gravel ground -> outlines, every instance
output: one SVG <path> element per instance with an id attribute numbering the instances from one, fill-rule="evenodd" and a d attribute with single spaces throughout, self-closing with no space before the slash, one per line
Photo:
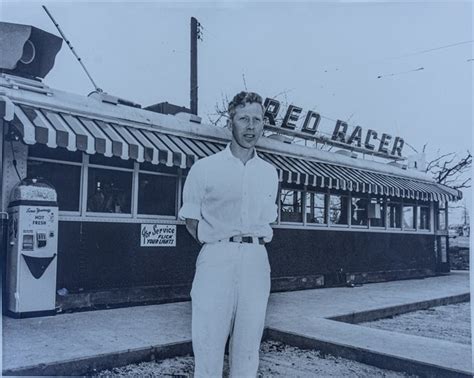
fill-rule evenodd
<path id="1" fill-rule="evenodd" d="M 471 344 L 470 302 L 456 304 L 431 308 L 371 322 L 358 324 L 368 327 L 382 329 L 402 333 L 427 337 L 437 339 L 441 339 L 464 344 Z"/>
<path id="2" fill-rule="evenodd" d="M 271 377 L 275 376 L 290 377 L 370 377 L 385 377 L 389 378 L 416 377 L 405 374 L 381 369 L 346 359 L 334 357 L 330 355 L 323 356 L 320 352 L 311 350 L 304 350 L 273 341 L 262 342 L 258 377 Z M 100 372 L 97 376 L 137 376 L 144 377 L 167 376 L 192 376 L 194 364 L 193 356 L 178 357 L 157 362 L 146 362 L 135 365 L 130 365 Z M 228 377 L 228 366 L 226 357 L 224 371 L 224 376 Z"/>
<path id="3" fill-rule="evenodd" d="M 385 370 L 349 360 L 328 355 L 324 355 L 317 351 L 311 350 L 304 350 L 273 341 L 265 341 L 261 346 L 259 373 L 259 377 L 285 376 L 290 377 L 371 377 L 414 377 L 407 374 Z M 459 343 L 470 344 L 471 340 L 470 327 L 470 302 L 427 309 L 367 323 L 359 323 L 364 326 L 446 340 Z M 97 376 L 136 376 L 145 377 L 168 376 L 192 376 L 194 364 L 193 356 L 171 358 L 156 362 L 146 362 L 98 372 Z M 224 375 L 228 376 L 228 367 L 226 358 L 224 371 Z"/>

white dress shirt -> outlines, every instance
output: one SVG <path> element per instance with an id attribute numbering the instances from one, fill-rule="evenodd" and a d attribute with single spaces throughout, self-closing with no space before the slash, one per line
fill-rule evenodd
<path id="1" fill-rule="evenodd" d="M 276 199 L 278 188 L 278 177 L 276 169 L 269 163 L 261 159 L 254 149 L 254 156 L 245 164 L 231 153 L 230 142 L 223 151 L 197 161 L 191 168 L 184 185 L 183 194 L 183 204 L 179 212 L 179 218 L 183 220 L 187 218 L 198 220 L 198 240 L 203 243 L 211 243 L 227 239 L 233 236 L 246 236 L 263 237 L 266 242 L 271 242 L 273 231 L 269 224 L 277 219 L 277 210 Z"/>

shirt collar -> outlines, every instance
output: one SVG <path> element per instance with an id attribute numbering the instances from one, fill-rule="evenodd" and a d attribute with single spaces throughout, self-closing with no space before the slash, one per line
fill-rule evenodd
<path id="1" fill-rule="evenodd" d="M 226 147 L 223 151 L 227 159 L 235 159 L 239 161 L 240 163 L 240 159 L 239 159 L 233 155 L 232 151 L 230 150 L 230 146 L 231 142 L 227 143 Z M 253 147 L 254 152 L 253 157 L 246 162 L 248 163 L 252 161 L 256 161 L 255 162 L 260 159 L 260 157 L 257 152 L 257 151 L 254 146 L 254 149 Z"/>

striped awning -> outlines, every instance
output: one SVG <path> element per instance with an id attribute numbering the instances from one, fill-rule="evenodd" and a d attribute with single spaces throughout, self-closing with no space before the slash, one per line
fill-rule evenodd
<path id="1" fill-rule="evenodd" d="M 91 154 L 98 153 L 110 157 L 115 156 L 124 159 L 132 159 L 142 162 L 146 161 L 156 164 L 164 164 L 168 166 L 178 166 L 182 168 L 189 168 L 198 159 L 215 153 L 223 149 L 222 144 L 207 141 L 176 136 L 155 131 L 150 128 L 138 127 L 100 120 L 93 118 L 19 104 L 15 104 L 15 117 L 11 123 L 18 129 L 25 143 L 30 144 L 41 143 L 51 148 L 62 147 L 72 151 L 80 150 Z"/>
<path id="2" fill-rule="evenodd" d="M 11 123 L 17 128 L 25 143 L 30 144 L 40 143 L 52 148 L 63 147 L 71 151 L 79 150 L 92 154 L 96 153 L 144 162 L 189 168 L 197 160 L 222 150 L 226 146 L 223 142 L 203 140 L 168 134 L 150 128 L 117 121 L 111 122 L 80 115 L 73 115 L 69 113 L 20 104 L 15 104 L 15 116 Z M 435 183 L 379 173 L 353 167 L 341 166 L 329 163 L 293 157 L 273 152 L 259 151 L 259 155 L 277 168 L 281 182 L 299 184 L 317 188 L 326 188 L 378 195 L 384 195 L 419 200 L 440 201 L 457 200 L 463 197 L 460 191 Z"/>
<path id="3" fill-rule="evenodd" d="M 417 200 L 434 201 L 442 201 L 457 200 L 462 198 L 462 192 L 436 183 L 394 176 L 360 169 L 304 159 L 264 152 L 259 152 L 263 158 L 278 168 L 280 181 L 290 183 L 306 185 L 319 188 L 346 190 L 353 192 L 392 196 Z"/>

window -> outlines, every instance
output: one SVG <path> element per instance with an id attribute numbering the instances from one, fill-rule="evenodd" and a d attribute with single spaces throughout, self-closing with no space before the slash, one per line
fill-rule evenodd
<path id="1" fill-rule="evenodd" d="M 302 222 L 302 192 L 296 190 L 286 189 L 282 189 L 280 195 L 281 211 L 280 220 L 283 222 Z"/>
<path id="2" fill-rule="evenodd" d="M 446 208 L 442 207 L 441 206 L 438 210 L 437 218 L 438 226 L 437 225 L 438 230 L 445 230 L 447 229 L 446 220 Z"/>
<path id="3" fill-rule="evenodd" d="M 132 177 L 132 172 L 99 168 L 89 168 L 88 175 L 88 186 L 87 211 L 91 212 L 108 213 L 131 213 L 131 199 Z"/>
<path id="4" fill-rule="evenodd" d="M 134 161 L 131 159 L 125 160 L 115 156 L 113 157 L 107 157 L 103 155 L 99 154 L 93 154 L 95 155 L 90 155 L 89 160 L 89 164 L 96 165 L 110 166 L 115 167 L 133 169 L 134 165 Z"/>
<path id="5" fill-rule="evenodd" d="M 415 210 L 416 206 L 412 204 L 405 204 L 404 202 L 403 207 L 403 225 L 404 229 L 415 229 L 416 224 L 415 223 Z"/>
<path id="6" fill-rule="evenodd" d="M 417 228 L 421 230 L 430 230 L 430 207 L 425 205 L 419 205 L 417 211 Z"/>
<path id="7" fill-rule="evenodd" d="M 383 198 L 371 198 L 370 201 L 368 211 L 368 216 L 370 220 L 370 227 L 385 227 L 386 220 L 384 202 Z"/>
<path id="8" fill-rule="evenodd" d="M 401 205 L 400 203 L 392 202 L 389 198 L 387 201 L 387 211 L 388 227 L 391 228 L 401 228 Z"/>
<path id="9" fill-rule="evenodd" d="M 81 178 L 81 165 L 73 165 L 54 162 L 40 161 L 32 159 L 27 160 L 27 174 L 29 178 L 40 177 L 44 179 L 54 187 L 57 193 L 57 198 L 59 210 L 64 211 L 79 211 Z"/>
<path id="10" fill-rule="evenodd" d="M 354 225 L 367 226 L 368 222 L 368 198 L 358 197 L 352 197 L 351 202 L 351 224 Z"/>
<path id="11" fill-rule="evenodd" d="M 329 217 L 331 224 L 335 224 L 348 225 L 348 197 L 344 195 L 339 195 L 331 194 L 329 202 Z"/>
<path id="12" fill-rule="evenodd" d="M 327 223 L 326 220 L 325 201 L 326 195 L 322 193 L 318 193 L 306 192 L 306 222 L 310 224 L 323 224 Z"/>
<path id="13" fill-rule="evenodd" d="M 143 162 L 145 163 L 141 163 L 139 167 L 140 171 L 158 172 L 162 173 L 166 173 L 176 175 L 178 174 L 178 167 L 175 166 L 169 167 L 163 164 L 158 164 L 158 165 L 150 163 L 151 162 Z M 189 172 L 189 169 L 186 171 Z"/>
<path id="14" fill-rule="evenodd" d="M 178 177 L 174 176 L 139 173 L 138 205 L 138 214 L 168 215 L 173 216 L 176 214 L 177 178 Z"/>
<path id="15" fill-rule="evenodd" d="M 37 143 L 37 144 L 29 146 L 28 153 L 29 158 L 34 157 L 45 159 L 57 160 L 67 162 L 65 161 L 80 163 L 82 162 L 82 151 L 77 151 L 73 152 L 61 147 L 51 148 L 46 145 Z"/>

